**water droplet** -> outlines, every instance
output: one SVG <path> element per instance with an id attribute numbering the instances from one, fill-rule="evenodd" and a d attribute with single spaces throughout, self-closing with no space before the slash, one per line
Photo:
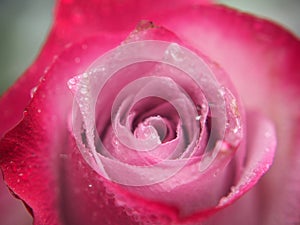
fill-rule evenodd
<path id="1" fill-rule="evenodd" d="M 201 119 L 201 115 L 198 115 L 198 117 L 197 115 L 195 119 L 198 121 Z"/>
<path id="2" fill-rule="evenodd" d="M 81 61 L 79 57 L 77 57 L 74 59 L 75 63 L 80 63 L 80 61 Z"/>
<path id="3" fill-rule="evenodd" d="M 79 12 L 75 12 L 77 13 L 73 13 L 72 16 L 72 20 L 74 23 L 81 24 L 83 23 L 84 19 L 81 13 Z"/>
<path id="4" fill-rule="evenodd" d="M 48 73 L 48 72 L 50 68 L 49 66 L 45 68 L 44 73 L 44 74 Z"/>
<path id="5" fill-rule="evenodd" d="M 102 72 L 106 70 L 105 66 L 99 66 L 96 70 L 95 72 Z"/>
<path id="6" fill-rule="evenodd" d="M 197 112 L 198 111 L 205 111 L 207 108 L 206 104 L 202 104 L 200 105 L 196 105 Z"/>
<path id="7" fill-rule="evenodd" d="M 225 96 L 226 92 L 225 88 L 223 87 L 219 89 L 219 94 L 220 92 L 221 96 Z"/>
<path id="8" fill-rule="evenodd" d="M 88 77 L 88 73 L 83 73 L 82 76 L 82 78 L 87 78 Z"/>
<path id="9" fill-rule="evenodd" d="M 72 45 L 72 43 L 68 43 L 63 47 L 68 48 L 70 48 Z"/>
<path id="10" fill-rule="evenodd" d="M 73 78 L 71 78 L 68 82 L 69 85 L 75 85 L 76 83 L 75 79 Z"/>
<path id="11" fill-rule="evenodd" d="M 239 129 L 240 128 L 236 127 L 233 129 L 233 133 L 236 133 L 234 134 L 238 133 Z"/>
<path id="12" fill-rule="evenodd" d="M 167 49 L 166 51 L 166 55 L 170 56 L 174 59 L 172 60 L 179 61 L 183 61 L 185 57 L 184 53 L 181 49 L 179 45 L 176 43 L 171 43 Z"/>
<path id="13" fill-rule="evenodd" d="M 53 61 L 56 61 L 57 60 L 59 56 L 58 55 L 54 55 L 53 57 Z"/>
<path id="14" fill-rule="evenodd" d="M 236 191 L 236 187 L 234 186 L 233 186 L 230 188 L 231 192 L 235 192 Z"/>
<path id="15" fill-rule="evenodd" d="M 34 95 L 37 90 L 37 86 L 36 86 L 32 88 L 30 92 L 30 96 L 32 99 Z"/>
<path id="16" fill-rule="evenodd" d="M 220 205 L 224 205 L 228 202 L 228 198 L 224 197 L 222 197 L 219 202 Z"/>
<path id="17" fill-rule="evenodd" d="M 46 80 L 44 76 L 42 76 L 39 80 L 39 82 L 45 82 L 45 80 Z"/>
<path id="18" fill-rule="evenodd" d="M 91 184 L 89 184 L 88 187 L 91 188 L 94 186 Z"/>
<path id="19" fill-rule="evenodd" d="M 268 138 L 271 137 L 271 132 L 267 131 L 268 132 L 265 132 L 264 136 Z"/>
<path id="20" fill-rule="evenodd" d="M 114 146 L 117 150 L 120 144 L 118 138 L 115 136 L 113 136 L 112 141 L 113 146 Z"/>
<path id="21" fill-rule="evenodd" d="M 41 113 L 41 109 L 37 109 L 37 112 L 40 113 Z"/>
<path id="22" fill-rule="evenodd" d="M 221 170 L 220 169 L 216 169 L 216 170 L 213 175 L 215 177 L 217 177 Z"/>
<path id="23" fill-rule="evenodd" d="M 80 92 L 82 94 L 87 94 L 88 92 L 86 87 L 81 87 Z"/>
<path id="24" fill-rule="evenodd" d="M 88 47 L 88 45 L 86 44 L 84 44 L 81 46 L 83 50 L 86 50 Z"/>
<path id="25" fill-rule="evenodd" d="M 67 159 L 68 158 L 67 154 L 64 154 L 62 153 L 58 156 L 62 159 Z"/>

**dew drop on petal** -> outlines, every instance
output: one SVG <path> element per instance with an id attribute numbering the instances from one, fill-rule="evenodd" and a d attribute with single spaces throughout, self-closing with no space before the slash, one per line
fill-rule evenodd
<path id="1" fill-rule="evenodd" d="M 36 86 L 32 88 L 30 92 L 30 96 L 32 99 L 34 95 L 37 90 L 37 86 Z"/>
<path id="2" fill-rule="evenodd" d="M 198 117 L 197 115 L 195 119 L 198 121 L 201 119 L 201 115 L 198 115 Z"/>
<path id="3" fill-rule="evenodd" d="M 48 73 L 48 72 L 50 68 L 49 66 L 45 68 L 44 73 L 44 74 Z"/>
<path id="4" fill-rule="evenodd" d="M 167 49 L 165 53 L 167 57 L 168 56 L 169 56 L 175 61 L 179 61 L 179 62 L 184 60 L 185 59 L 185 55 L 184 54 L 181 50 L 180 46 L 179 45 L 175 43 L 171 43 Z"/>
<path id="5" fill-rule="evenodd" d="M 240 128 L 236 127 L 233 129 L 233 131 L 235 134 L 238 133 L 239 129 Z"/>
<path id="6" fill-rule="evenodd" d="M 80 90 L 81 94 L 87 94 L 87 92 L 88 92 L 86 87 L 83 86 L 83 88 L 82 86 Z"/>
<path id="7" fill-rule="evenodd" d="M 267 139 L 268 138 L 272 136 L 271 132 L 267 131 L 266 131 L 264 135 Z"/>
<path id="8" fill-rule="evenodd" d="M 77 57 L 74 59 L 75 63 L 80 63 L 81 60 L 80 57 Z"/>
<path id="9" fill-rule="evenodd" d="M 88 47 L 88 45 L 86 44 L 84 44 L 80 47 L 84 50 L 86 50 Z"/>
<path id="10" fill-rule="evenodd" d="M 74 78 L 73 78 L 69 80 L 68 83 L 70 85 L 75 85 L 75 83 L 76 83 Z"/>

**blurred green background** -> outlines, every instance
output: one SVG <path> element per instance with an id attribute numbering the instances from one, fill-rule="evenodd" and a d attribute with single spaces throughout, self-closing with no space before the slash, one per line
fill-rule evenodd
<path id="1" fill-rule="evenodd" d="M 0 28 L 1 32 L 0 39 L 0 95 L 4 92 L 30 64 L 34 59 L 43 43 L 49 30 L 52 18 L 52 14 L 54 5 L 54 0 L 0 0 Z M 257 15 L 269 18 L 287 27 L 300 37 L 300 0 L 220 0 L 219 2 L 241 9 L 241 10 L 251 12 Z"/>

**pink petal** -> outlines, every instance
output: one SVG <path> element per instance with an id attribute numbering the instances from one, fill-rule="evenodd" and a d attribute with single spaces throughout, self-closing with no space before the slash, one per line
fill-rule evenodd
<path id="1" fill-rule="evenodd" d="M 276 147 L 276 135 L 274 127 L 272 123 L 265 118 L 260 115 L 256 113 L 247 113 L 247 155 L 244 170 L 242 175 L 237 183 L 232 187 L 229 195 L 221 199 L 219 203 L 219 207 L 230 204 L 232 201 L 241 196 L 247 191 L 251 189 L 258 181 L 263 174 L 267 171 L 272 164 L 275 151 Z"/>
<path id="2" fill-rule="evenodd" d="M 262 203 L 260 191 L 257 187 L 257 183 L 261 177 L 268 169 L 272 163 L 276 144 L 276 138 L 273 124 L 268 120 L 259 114 L 253 112 L 248 114 L 247 115 L 247 125 L 248 123 L 247 132 L 247 153 L 248 151 L 247 160 L 241 178 L 232 186 L 229 194 L 221 199 L 216 209 L 218 212 L 202 224 L 206 225 L 221 224 L 226 220 L 226 224 L 235 225 L 243 224 L 248 225 L 266 224 L 262 222 L 262 220 L 264 213 L 264 207 Z M 235 204 L 232 204 L 233 200 Z"/>
<path id="3" fill-rule="evenodd" d="M 294 122 L 291 118 L 290 124 L 282 124 L 281 135 L 287 139 L 279 141 L 279 150 L 281 150 L 275 159 L 275 162 L 267 176 L 262 180 L 261 187 L 263 193 L 265 193 L 264 198 L 264 214 L 267 215 L 264 219 L 264 224 L 271 225 L 275 223 L 279 225 L 294 224 L 298 224 L 300 221 L 300 181 L 299 177 L 300 165 L 300 141 L 299 137 L 300 131 L 298 124 L 300 124 L 300 120 L 295 119 Z M 299 111 L 293 113 L 299 113 Z"/>

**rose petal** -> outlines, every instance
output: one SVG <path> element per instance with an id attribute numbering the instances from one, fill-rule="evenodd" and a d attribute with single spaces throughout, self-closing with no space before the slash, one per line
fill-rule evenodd
<path id="1" fill-rule="evenodd" d="M 112 43 L 114 42 L 111 37 L 101 35 L 96 37 L 91 37 L 85 41 L 79 43 L 73 47 L 71 46 L 58 58 L 56 62 L 46 75 L 25 113 L 22 122 L 2 139 L 0 143 L 0 165 L 8 184 L 11 188 L 13 192 L 20 196 L 27 205 L 33 209 L 34 218 L 36 224 L 52 224 L 63 223 L 63 219 L 60 214 L 63 199 L 61 199 L 64 182 L 61 161 L 64 157 L 64 153 L 68 148 L 68 120 L 72 106 L 72 96 L 67 86 L 67 81 L 75 74 L 82 72 L 100 52 L 104 52 L 113 47 Z M 82 57 L 80 63 L 74 59 L 78 54 Z M 24 175 L 22 177 L 18 176 L 20 172 Z M 14 172 L 18 169 L 18 173 Z"/>
<path id="2" fill-rule="evenodd" d="M 275 223 L 280 225 L 291 224 L 299 224 L 300 220 L 300 215 L 299 211 L 300 207 L 300 180 L 299 176 L 300 166 L 300 152 L 298 148 L 298 152 L 296 152 L 288 159 L 290 163 L 284 170 L 285 177 L 281 181 L 280 190 L 280 194 L 278 194 L 271 207 L 266 209 L 265 211 L 269 215 L 264 224 L 271 225 Z M 264 188 L 267 189 L 270 185 L 267 184 L 268 179 L 261 185 L 265 184 Z M 269 179 L 273 178 L 270 173 Z M 274 177 L 274 171 L 272 171 L 273 175 Z"/>
<path id="3" fill-rule="evenodd" d="M 230 204 L 230 202 L 237 198 L 238 198 L 253 187 L 264 173 L 268 170 L 272 163 L 276 147 L 276 136 L 274 127 L 272 123 L 265 118 L 260 115 L 256 113 L 247 113 L 247 157 L 244 170 L 242 175 L 240 179 L 235 186 L 231 187 L 231 192 L 228 196 L 221 199 L 219 203 L 219 207 Z"/>
<path id="4" fill-rule="evenodd" d="M 226 224 L 235 225 L 241 225 L 239 224 L 248 225 L 258 225 L 262 224 L 262 218 L 263 214 L 262 211 L 262 207 L 260 207 L 259 201 L 256 196 L 259 196 L 259 192 L 254 188 L 244 195 L 233 204 L 228 206 L 229 207 L 224 208 L 211 217 L 209 217 L 207 221 L 203 222 L 203 225 L 210 225 L 223 224 L 226 220 Z"/>
<path id="5" fill-rule="evenodd" d="M 276 144 L 276 139 L 274 125 L 267 119 L 260 114 L 253 112 L 247 114 L 247 150 L 248 154 L 244 169 L 241 178 L 231 188 L 230 192 L 227 196 L 220 199 L 218 206 L 214 209 L 217 213 L 204 222 L 205 225 L 222 224 L 223 220 L 232 225 L 245 224 L 249 225 L 262 224 L 262 220 L 264 212 L 264 208 L 260 203 L 260 196 L 261 198 L 260 190 L 257 188 L 252 189 L 254 185 L 258 182 L 262 175 L 267 171 L 273 160 Z M 235 204 L 232 204 L 233 200 Z"/>

